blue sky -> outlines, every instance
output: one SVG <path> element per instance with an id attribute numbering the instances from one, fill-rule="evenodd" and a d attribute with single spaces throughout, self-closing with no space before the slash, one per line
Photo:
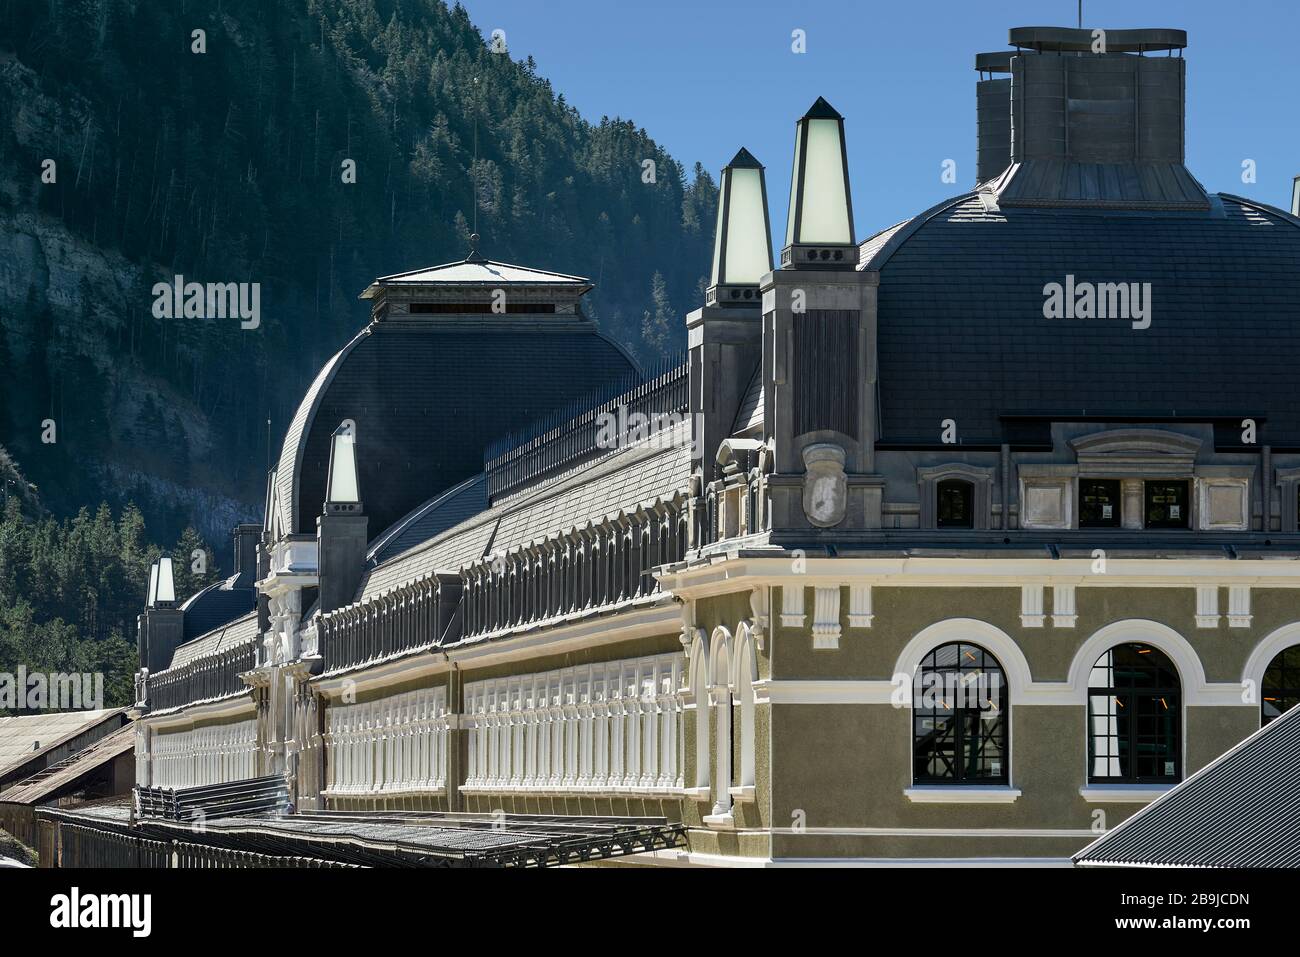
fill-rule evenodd
<path id="1" fill-rule="evenodd" d="M 902 0 L 850 0 L 834 3 L 745 0 L 461 0 L 484 35 L 503 29 L 513 58 L 534 57 L 540 73 L 590 121 L 608 115 L 632 119 L 689 168 L 697 159 L 715 173 L 743 144 L 766 165 L 773 232 L 783 234 L 795 121 L 820 94 L 845 115 L 858 239 L 970 187 L 974 181 L 976 52 L 1006 49 L 1008 27 L 1076 24 L 1076 0 Z M 1294 104 L 1300 96 L 1300 4 L 1293 0 L 1085 0 L 1084 26 L 1105 28 L 1174 27 L 1187 30 L 1188 167 L 1212 191 L 1232 192 L 1288 208 L 1293 175 L 1300 174 L 1300 144 Z M 940 182 L 942 162 L 957 161 L 957 186 Z M 791 53 L 791 32 L 805 30 L 807 53 Z M 1241 182 L 1243 159 L 1256 161 L 1257 183 Z"/>

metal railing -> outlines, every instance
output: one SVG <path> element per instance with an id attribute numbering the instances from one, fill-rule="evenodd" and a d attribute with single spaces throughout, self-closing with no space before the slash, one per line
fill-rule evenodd
<path id="1" fill-rule="evenodd" d="M 600 439 L 609 415 L 621 416 L 624 421 L 634 414 L 646 415 L 653 422 L 658 417 L 686 415 L 689 407 L 689 364 L 675 359 L 643 382 L 581 412 L 562 416 L 558 415 L 537 424 L 529 435 L 501 443 L 490 449 L 484 463 L 489 501 L 613 450 L 601 445 Z"/>
<path id="2" fill-rule="evenodd" d="M 137 787 L 135 793 L 137 812 L 141 818 L 159 818 L 170 821 L 187 822 L 287 810 L 289 803 L 288 786 L 283 776 L 276 775 L 218 784 L 180 789 Z"/>
<path id="3" fill-rule="evenodd" d="M 238 676 L 253 669 L 256 664 L 256 642 L 250 642 L 222 652 L 194 660 L 184 665 L 148 676 L 145 692 L 151 710 L 158 710 L 179 707 L 189 703 L 231 696 L 246 691 L 246 686 Z"/>

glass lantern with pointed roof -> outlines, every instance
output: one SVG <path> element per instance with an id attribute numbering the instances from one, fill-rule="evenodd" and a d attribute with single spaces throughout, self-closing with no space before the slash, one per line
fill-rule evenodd
<path id="1" fill-rule="evenodd" d="M 797 124 L 785 247 L 782 252 L 782 267 L 804 269 L 852 269 L 857 265 L 843 117 L 823 98 L 819 97 Z"/>
<path id="2" fill-rule="evenodd" d="M 345 421 L 333 432 L 327 480 L 325 508 L 325 513 L 358 513 L 362 512 L 357 468 L 355 428 Z"/>
<path id="3" fill-rule="evenodd" d="M 754 306 L 759 302 L 759 281 L 773 268 L 770 224 L 768 215 L 764 167 L 747 149 L 742 147 L 722 171 L 719 193 L 719 206 L 710 286 L 706 292 L 706 304 L 721 306 Z"/>
<path id="4" fill-rule="evenodd" d="M 164 556 L 157 561 L 156 587 L 153 589 L 156 606 L 165 608 L 173 606 L 176 601 L 172 557 Z"/>

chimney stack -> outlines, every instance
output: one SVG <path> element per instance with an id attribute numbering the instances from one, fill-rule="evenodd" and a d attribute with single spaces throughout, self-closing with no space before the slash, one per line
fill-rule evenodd
<path id="1" fill-rule="evenodd" d="M 690 400 L 693 446 L 700 454 L 699 464 L 707 481 L 712 473 L 713 452 L 730 435 L 752 374 L 761 357 L 761 279 L 772 270 L 771 230 L 768 217 L 764 167 L 743 147 L 721 172 L 712 272 L 704 306 L 686 316 L 692 381 L 703 381 L 706 376 L 718 387 L 704 392 L 692 390 Z"/>
<path id="2" fill-rule="evenodd" d="M 258 547 L 262 533 L 262 526 L 257 524 L 242 524 L 235 526 L 233 534 L 235 572 L 239 575 L 241 585 L 246 584 L 251 585 L 257 578 Z"/>
<path id="3" fill-rule="evenodd" d="M 184 612 L 176 604 L 171 558 L 164 556 L 151 566 L 146 610 L 138 619 L 137 649 L 141 667 L 155 673 L 168 667 L 174 650 L 183 640 Z"/>
<path id="4" fill-rule="evenodd" d="M 335 430 L 332 440 L 324 513 L 317 519 L 319 563 L 319 612 L 326 614 L 350 603 L 361 580 L 368 541 L 368 521 L 360 498 L 356 449 L 356 435 L 353 427 L 345 423 Z"/>
<path id="5" fill-rule="evenodd" d="M 777 543 L 853 541 L 865 530 L 880 528 L 883 478 L 875 474 L 876 409 L 876 298 L 879 273 L 858 270 L 843 117 L 820 97 L 796 125 L 795 156 L 782 267 L 763 278 L 763 427 L 773 444 L 772 473 L 769 478 L 772 541 Z"/>
<path id="6" fill-rule="evenodd" d="M 1016 50 L 977 55 L 978 180 L 981 184 L 995 179 L 999 202 L 1005 206 L 1079 205 L 1115 208 L 1208 209 L 1206 192 L 1184 167 L 1185 62 L 1181 54 L 1187 43 L 1185 31 L 1169 29 L 1103 30 L 1025 26 L 1010 30 L 1009 42 Z"/>
<path id="7" fill-rule="evenodd" d="M 1011 164 L 1011 78 L 995 74 L 1010 74 L 1012 53 L 1008 52 L 977 54 L 975 66 L 981 77 L 977 84 L 977 184 L 982 184 L 1000 175 Z"/>

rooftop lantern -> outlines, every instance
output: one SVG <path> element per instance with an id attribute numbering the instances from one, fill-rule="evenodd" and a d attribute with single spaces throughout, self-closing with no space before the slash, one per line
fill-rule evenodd
<path id="1" fill-rule="evenodd" d="M 797 125 L 785 248 L 782 253 L 782 266 L 795 268 L 850 269 L 857 266 L 843 117 L 820 96 Z"/>
<path id="2" fill-rule="evenodd" d="M 336 429 L 332 436 L 325 507 L 325 513 L 358 513 L 362 511 L 359 493 L 354 426 L 345 422 Z"/>
<path id="3" fill-rule="evenodd" d="M 158 563 L 156 562 L 151 565 L 149 583 L 147 597 L 147 607 L 155 607 L 157 598 L 158 570 Z"/>
<path id="4" fill-rule="evenodd" d="M 753 306 L 759 301 L 759 281 L 773 269 L 770 226 L 768 215 L 764 168 L 751 153 L 742 148 L 722 171 L 711 282 L 706 294 L 706 304 L 724 306 Z"/>
<path id="5" fill-rule="evenodd" d="M 169 607 L 176 602 L 172 558 L 164 556 L 158 560 L 156 581 L 155 604 L 160 607 Z"/>

